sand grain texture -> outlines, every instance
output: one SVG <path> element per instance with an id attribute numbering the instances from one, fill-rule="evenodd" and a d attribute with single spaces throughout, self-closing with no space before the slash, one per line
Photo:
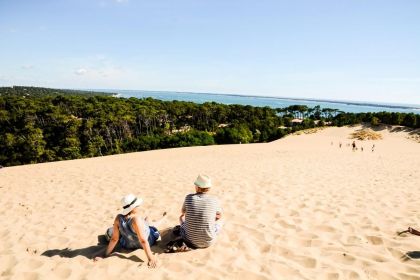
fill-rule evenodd
<path id="1" fill-rule="evenodd" d="M 405 229 L 409 226 L 420 227 L 420 145 L 408 139 L 406 132 L 393 133 L 382 129 L 383 140 L 356 142 L 364 147 L 364 151 L 353 151 L 348 146 L 350 133 L 361 127 L 325 129 L 315 134 L 292 136 L 267 144 L 234 145 L 172 149 L 79 160 L 5 168 L 0 170 L 0 279 L 113 279 L 120 278 L 192 279 L 420 279 L 420 260 L 401 260 L 406 251 L 420 251 L 420 237 L 408 235 L 397 236 L 396 231 Z M 224 229 L 217 243 L 211 248 L 179 254 L 159 254 L 160 266 L 155 271 L 147 268 L 147 260 L 143 251 L 123 252 L 94 264 L 89 257 L 101 249 L 96 240 L 112 222 L 119 209 L 119 199 L 126 193 L 138 193 L 145 201 L 141 209 L 150 217 L 157 217 L 164 211 L 169 212 L 165 229 L 176 224 L 184 196 L 193 190 L 192 183 L 198 173 L 205 173 L 212 177 L 215 186 L 211 192 L 220 197 L 224 212 Z M 370 151 L 375 142 L 375 152 Z M 337 147 L 341 140 L 343 147 Z"/>

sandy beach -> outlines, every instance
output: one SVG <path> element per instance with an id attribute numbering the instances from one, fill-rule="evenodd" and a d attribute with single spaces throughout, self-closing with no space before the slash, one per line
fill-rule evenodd
<path id="1" fill-rule="evenodd" d="M 420 237 L 407 234 L 399 236 L 395 233 L 410 226 L 420 228 L 420 144 L 407 138 L 407 132 L 392 132 L 388 129 L 380 130 L 383 140 L 357 142 L 359 149 L 354 152 L 347 144 L 352 143 L 348 135 L 361 127 L 326 128 L 314 134 L 291 135 L 272 143 L 181 148 L 134 153 L 96 158 L 12 167 L 0 169 L 0 279 L 132 279 L 136 278 L 161 279 L 420 279 L 420 260 L 402 258 L 407 251 L 420 251 Z M 168 214 L 163 230 L 176 226 L 185 195 L 193 191 L 193 181 L 199 173 L 208 174 L 213 180 L 212 193 L 220 198 L 224 215 L 224 228 L 215 245 L 207 249 L 175 254 L 163 254 L 162 249 L 169 234 L 152 250 L 158 255 L 159 268 L 149 270 L 143 250 L 116 253 L 111 257 L 95 263 L 90 258 L 105 245 L 98 245 L 98 237 L 104 233 L 120 210 L 120 198 L 127 193 L 133 193 L 145 199 L 140 211 L 152 218 L 158 218 L 165 210 Z"/>

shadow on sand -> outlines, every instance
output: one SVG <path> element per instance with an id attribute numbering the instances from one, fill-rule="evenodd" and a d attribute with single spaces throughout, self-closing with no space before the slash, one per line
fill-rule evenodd
<path id="1" fill-rule="evenodd" d="M 92 259 L 96 256 L 103 255 L 107 247 L 108 242 L 107 241 L 105 235 L 98 235 L 98 244 L 78 249 L 72 249 L 68 248 L 60 249 L 53 249 L 45 251 L 40 255 L 49 257 L 58 256 L 65 258 L 73 258 L 79 256 L 83 256 L 89 259 Z M 164 253 L 165 247 L 168 242 L 175 238 L 172 232 L 172 228 L 167 228 L 160 231 L 161 235 L 161 240 L 151 247 L 152 252 L 159 254 Z M 131 260 L 135 262 L 145 262 L 137 256 L 128 256 L 123 255 L 134 251 L 132 250 L 123 249 L 118 244 L 111 256 L 115 256 L 124 259 Z"/>
<path id="2" fill-rule="evenodd" d="M 410 251 L 406 253 L 401 257 L 403 261 L 407 261 L 413 259 L 420 259 L 420 251 Z"/>

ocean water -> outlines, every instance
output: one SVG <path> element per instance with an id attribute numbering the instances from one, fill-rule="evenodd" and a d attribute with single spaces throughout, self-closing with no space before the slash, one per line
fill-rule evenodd
<path id="1" fill-rule="evenodd" d="M 116 93 L 118 97 L 129 98 L 131 97 L 142 98 L 150 97 L 161 100 L 168 101 L 176 100 L 181 101 L 188 101 L 196 103 L 215 102 L 225 104 L 234 104 L 258 106 L 266 106 L 274 108 L 282 108 L 294 105 L 305 105 L 309 107 L 313 107 L 318 105 L 322 108 L 326 108 L 337 109 L 341 111 L 354 113 L 365 112 L 378 112 L 382 111 L 411 113 L 420 114 L 420 105 L 393 104 L 377 103 L 348 102 L 340 101 L 318 100 L 297 99 L 270 97 L 249 96 L 241 95 L 216 94 L 206 93 L 179 92 L 161 91 L 126 90 L 125 90 L 99 90 L 102 91 Z"/>

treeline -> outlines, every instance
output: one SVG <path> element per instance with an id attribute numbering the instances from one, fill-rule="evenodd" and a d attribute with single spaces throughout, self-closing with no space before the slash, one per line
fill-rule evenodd
<path id="1" fill-rule="evenodd" d="M 142 99 L 132 98 L 127 99 L 93 93 L 67 91 L 63 94 L 60 90 L 18 87 L 14 93 L 8 88 L 0 88 L 0 165 L 6 166 L 108 155 L 129 152 L 178 147 L 234 143 L 251 143 L 272 141 L 298 130 L 327 124 L 342 125 L 364 122 L 395 124 L 402 124 L 414 128 L 420 125 L 419 115 L 396 113 L 385 113 L 349 114 L 332 109 L 297 105 L 284 108 L 255 107 L 251 106 L 218 104 L 213 102 L 201 104 L 176 101 L 162 101 L 149 98 Z"/>
<path id="2" fill-rule="evenodd" d="M 213 103 L 198 104 L 178 101 L 166 102 L 150 98 L 142 99 L 132 98 L 126 99 L 107 96 L 97 96 L 67 93 L 55 93 L 56 90 L 41 89 L 47 94 L 33 93 L 31 88 L 19 88 L 19 94 L 11 94 L 9 87 L 7 95 L 0 89 L 0 165 L 7 166 L 23 164 L 89 157 L 155 149 L 224 143 L 242 143 L 272 141 L 288 133 L 279 128 L 283 123 L 274 109 L 248 106 L 232 105 L 231 106 Z"/>
<path id="3" fill-rule="evenodd" d="M 89 95 L 94 96 L 112 96 L 112 93 L 99 92 L 91 91 L 76 90 L 64 89 L 55 89 L 39 87 L 14 86 L 13 86 L 11 87 L 0 87 L 0 96 L 29 96 L 36 97 L 55 96 L 61 94 L 67 94 L 79 96 L 85 96 Z"/>
<path id="4" fill-rule="evenodd" d="M 346 113 L 342 112 L 336 116 L 333 121 L 333 125 L 339 126 L 350 125 L 364 123 L 369 123 L 375 126 L 380 124 L 395 125 L 400 125 L 412 128 L 420 128 L 420 115 L 412 113 L 387 112 L 367 113 Z"/>

